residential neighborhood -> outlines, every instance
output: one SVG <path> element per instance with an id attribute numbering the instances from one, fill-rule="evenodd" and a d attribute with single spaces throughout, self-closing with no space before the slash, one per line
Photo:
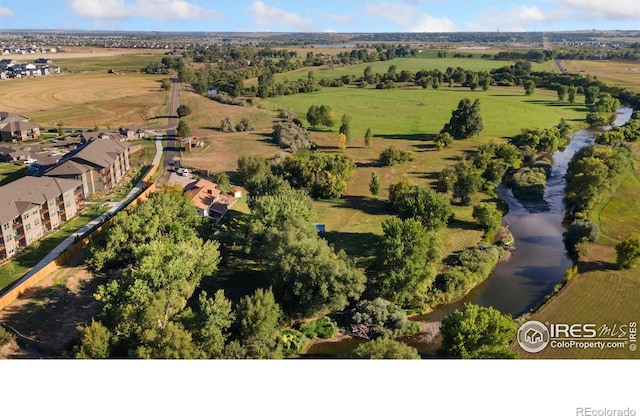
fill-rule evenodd
<path id="1" fill-rule="evenodd" d="M 30 123 L 28 118 L 18 114 L 8 112 L 0 111 L 0 141 L 9 142 L 22 142 L 36 140 L 40 137 L 40 129 L 36 124 Z"/>
<path id="2" fill-rule="evenodd" d="M 2 59 L 0 62 L 0 80 L 11 79 L 19 79 L 27 77 L 31 77 L 46 76 L 56 74 L 60 74 L 60 67 L 52 65 L 52 61 L 49 59 L 38 59 L 33 63 L 20 63 L 13 59 Z"/>
<path id="3" fill-rule="evenodd" d="M 58 227 L 76 216 L 82 208 L 83 201 L 82 190 L 82 182 L 78 180 L 47 177 L 33 177 L 27 176 L 0 187 L 0 194 L 2 198 L 0 202 L 0 226 L 2 230 L 2 239 L 0 239 L 0 261 L 6 258 L 14 256 L 20 248 L 24 248 L 43 237 L 46 233 Z"/>

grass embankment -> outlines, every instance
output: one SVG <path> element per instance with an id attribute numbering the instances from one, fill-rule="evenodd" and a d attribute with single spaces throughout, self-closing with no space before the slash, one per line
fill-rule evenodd
<path id="1" fill-rule="evenodd" d="M 639 208 L 640 182 L 637 170 L 631 168 L 626 177 L 615 190 L 596 207 L 592 214 L 592 220 L 599 224 L 601 231 L 601 236 L 597 243 L 587 245 L 581 253 L 578 265 L 580 273 L 566 284 L 564 288 L 540 308 L 531 318 L 540 322 L 563 323 L 594 323 L 599 327 L 604 324 L 610 327 L 624 325 L 640 320 L 640 303 L 638 299 L 640 292 L 640 273 L 639 269 L 625 270 L 617 270 L 615 245 L 623 239 L 631 232 L 640 232 Z M 603 350 L 591 349 L 553 349 L 548 347 L 540 353 L 534 354 L 526 353 L 513 345 L 521 358 L 640 358 L 640 353 L 626 348 L 616 349 L 608 348 Z M 636 162 L 640 161 L 637 157 L 640 146 L 637 142 L 634 146 Z"/>
<path id="2" fill-rule="evenodd" d="M 44 128 L 54 128 L 60 124 L 65 128 L 114 128 L 135 125 L 164 125 L 166 121 L 166 102 L 169 92 L 160 88 L 161 80 L 167 77 L 135 73 L 119 75 L 107 74 L 106 70 L 99 73 L 57 75 L 45 77 L 37 77 L 3 83 L 3 92 L 0 96 L 0 108 L 27 116 L 35 123 Z"/>
<path id="3" fill-rule="evenodd" d="M 0 267 L 0 292 L 22 276 L 32 268 L 60 243 L 101 214 L 107 210 L 94 205 L 87 208 L 86 212 L 66 223 L 61 227 L 41 240 L 31 245 L 16 257 Z"/>

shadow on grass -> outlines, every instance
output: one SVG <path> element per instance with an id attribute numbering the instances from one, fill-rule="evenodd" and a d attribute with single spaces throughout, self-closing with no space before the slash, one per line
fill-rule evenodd
<path id="1" fill-rule="evenodd" d="M 2 186 L 21 178 L 27 176 L 27 171 L 26 167 L 21 169 L 14 172 L 12 172 L 8 174 L 0 181 L 0 186 Z"/>
<path id="2" fill-rule="evenodd" d="M 398 140 L 421 141 L 427 141 L 431 140 L 431 142 L 436 135 L 430 134 L 376 134 L 373 138 L 391 139 Z"/>
<path id="3" fill-rule="evenodd" d="M 375 255 L 375 246 L 380 237 L 372 233 L 357 233 L 333 231 L 328 231 L 322 236 L 332 245 L 333 245 L 336 251 L 343 250 L 350 256 L 356 258 L 359 267 L 366 267 L 369 258 Z"/>
<path id="4" fill-rule="evenodd" d="M 382 215 L 390 213 L 387 207 L 387 202 L 383 200 L 369 198 L 361 196 L 343 196 L 341 200 L 334 205 L 334 207 L 339 208 L 356 209 L 370 215 Z"/>
<path id="5" fill-rule="evenodd" d="M 476 222 L 460 220 L 455 218 L 451 220 L 447 223 L 447 228 L 452 229 L 457 229 L 473 231 L 482 230 L 482 229 Z"/>

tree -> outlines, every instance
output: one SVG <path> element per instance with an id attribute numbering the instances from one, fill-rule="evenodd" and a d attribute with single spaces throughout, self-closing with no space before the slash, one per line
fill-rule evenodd
<path id="1" fill-rule="evenodd" d="M 209 298 L 205 291 L 201 292 L 198 298 L 199 307 L 199 311 L 196 316 L 196 323 L 194 333 L 194 337 L 196 341 L 209 358 L 218 358 L 222 355 L 227 339 L 229 335 L 228 331 L 234 320 L 235 316 L 232 310 L 231 302 L 226 299 L 222 290 L 217 290 L 213 298 Z"/>
<path id="2" fill-rule="evenodd" d="M 382 298 L 378 297 L 373 300 L 360 300 L 352 312 L 350 319 L 351 325 L 358 327 L 358 333 L 372 339 L 383 337 L 392 337 L 414 333 L 419 331 L 419 326 L 414 322 L 408 320 L 405 312 L 397 305 Z"/>
<path id="3" fill-rule="evenodd" d="M 256 177 L 263 177 L 271 174 L 271 164 L 269 160 L 257 155 L 251 155 L 249 156 L 242 156 L 239 158 L 237 163 L 238 167 L 238 173 L 242 184 L 246 184 L 249 179 Z"/>
<path id="4" fill-rule="evenodd" d="M 390 186 L 389 193 L 389 202 L 400 218 L 404 219 L 413 218 L 421 222 L 423 226 L 430 230 L 438 230 L 446 226 L 453 213 L 453 209 L 449 200 L 446 196 L 438 193 L 428 188 L 416 186 L 412 186 L 405 182 L 400 182 Z"/>
<path id="5" fill-rule="evenodd" d="M 272 227 L 267 230 L 264 240 L 264 246 L 269 248 L 263 254 L 263 258 L 268 266 L 274 291 L 279 302 L 288 313 L 294 316 L 307 317 L 329 312 L 342 310 L 352 300 L 357 300 L 365 288 L 366 276 L 342 250 L 336 253 L 324 238 L 320 238 L 314 225 L 299 217 L 294 217 L 288 221 L 281 223 L 279 227 Z"/>
<path id="6" fill-rule="evenodd" d="M 535 89 L 535 81 L 531 79 L 527 79 L 523 81 L 523 85 L 525 92 L 526 95 L 531 95 L 534 93 Z"/>
<path id="7" fill-rule="evenodd" d="M 338 136 L 338 148 L 343 151 L 346 150 L 347 146 L 347 138 L 345 134 L 344 133 L 340 133 Z"/>
<path id="8" fill-rule="evenodd" d="M 230 182 L 228 175 L 223 171 L 220 172 L 216 173 L 213 178 L 218 188 L 219 189 L 224 192 L 229 192 Z"/>
<path id="9" fill-rule="evenodd" d="M 341 123 L 342 123 L 339 129 L 339 133 L 344 134 L 346 137 L 347 144 L 351 139 L 351 128 L 352 116 L 348 114 L 344 114 L 341 119 Z"/>
<path id="10" fill-rule="evenodd" d="M 311 146 L 311 134 L 306 128 L 294 122 L 286 121 L 274 122 L 272 136 L 274 142 L 283 148 L 289 148 L 292 152 L 296 152 L 299 149 L 309 149 Z"/>
<path id="11" fill-rule="evenodd" d="M 236 320 L 235 324 L 242 343 L 247 349 L 248 355 L 253 358 L 265 359 L 266 358 L 279 358 L 282 353 L 282 346 L 278 344 L 278 339 L 280 322 L 282 318 L 282 313 L 280 307 L 276 302 L 273 293 L 271 289 L 265 290 L 260 288 L 255 291 L 253 295 L 248 295 L 241 298 L 236 309 Z"/>
<path id="12" fill-rule="evenodd" d="M 472 104 L 470 100 L 464 97 L 459 103 L 457 109 L 452 111 L 452 115 L 450 121 L 445 125 L 441 131 L 441 133 L 448 133 L 457 139 L 464 139 L 479 134 L 483 128 L 482 119 L 480 113 L 480 102 L 478 98 Z"/>
<path id="13" fill-rule="evenodd" d="M 569 86 L 567 90 L 568 98 L 568 102 L 570 103 L 574 103 L 577 90 L 575 86 Z"/>
<path id="14" fill-rule="evenodd" d="M 75 348 L 75 357 L 83 359 L 92 359 L 109 358 L 110 354 L 110 342 L 112 335 L 109 329 L 103 325 L 100 321 L 96 321 L 92 318 L 91 323 L 83 327 L 77 327 L 80 343 Z"/>
<path id="15" fill-rule="evenodd" d="M 235 130 L 239 132 L 252 131 L 254 130 L 254 127 L 250 119 L 246 117 L 242 117 L 239 123 L 235 126 Z"/>
<path id="16" fill-rule="evenodd" d="M 417 349 L 398 341 L 388 338 L 381 338 L 363 343 L 346 356 L 347 358 L 360 359 L 420 359 Z"/>
<path id="17" fill-rule="evenodd" d="M 179 118 L 185 117 L 191 114 L 192 111 L 190 107 L 186 105 L 182 104 L 177 108 L 177 114 Z"/>
<path id="18" fill-rule="evenodd" d="M 568 86 L 562 84 L 557 86 L 557 91 L 558 101 L 565 101 L 567 93 L 568 93 Z"/>
<path id="19" fill-rule="evenodd" d="M 640 234 L 636 233 L 631 233 L 627 238 L 616 245 L 617 261 L 619 268 L 624 269 L 628 269 L 635 268 L 640 261 Z"/>
<path id="20" fill-rule="evenodd" d="M 371 193 L 373 196 L 377 196 L 379 194 L 381 185 L 380 184 L 380 180 L 378 175 L 374 172 L 372 172 L 371 177 L 371 179 L 369 185 L 369 189 Z"/>
<path id="21" fill-rule="evenodd" d="M 234 131 L 233 123 L 230 117 L 225 117 L 225 118 L 221 120 L 221 126 L 220 128 L 222 132 L 226 133 L 230 133 Z"/>
<path id="22" fill-rule="evenodd" d="M 456 179 L 453 185 L 453 196 L 460 199 L 461 203 L 464 205 L 470 205 L 473 195 L 480 190 L 484 181 L 479 170 L 475 168 L 472 164 L 464 162 L 457 165 L 455 171 L 456 175 Z"/>
<path id="23" fill-rule="evenodd" d="M 308 110 L 306 116 L 306 118 L 309 123 L 312 127 L 316 127 L 321 121 L 320 110 L 319 106 L 315 105 L 311 105 Z"/>
<path id="24" fill-rule="evenodd" d="M 414 160 L 413 154 L 409 151 L 405 151 L 398 149 L 394 146 L 389 146 L 388 148 L 384 149 L 381 153 L 379 157 L 379 161 L 381 165 L 386 166 L 391 166 L 402 163 Z"/>
<path id="25" fill-rule="evenodd" d="M 368 128 L 365 134 L 364 139 L 365 147 L 370 148 L 372 143 L 372 139 L 373 135 L 372 136 L 371 128 Z"/>
<path id="26" fill-rule="evenodd" d="M 434 139 L 434 143 L 436 147 L 436 150 L 441 150 L 448 147 L 452 144 L 454 140 L 450 133 L 444 132 L 442 132 L 437 135 L 436 135 Z"/>
<path id="27" fill-rule="evenodd" d="M 166 78 L 161 81 L 161 89 L 166 91 L 170 89 L 172 84 L 171 85 L 171 81 L 168 79 Z"/>
<path id="28" fill-rule="evenodd" d="M 176 133 L 179 138 L 183 138 L 188 137 L 191 133 L 190 128 L 188 124 L 182 120 L 180 120 L 177 126 Z"/>
<path id="29" fill-rule="evenodd" d="M 443 318 L 441 325 L 442 342 L 439 352 L 440 356 L 458 358 L 514 358 L 515 354 L 509 349 L 508 344 L 515 334 L 516 326 L 512 318 L 491 307 L 484 307 L 472 304 L 466 304 L 464 308 L 456 310 Z"/>
<path id="30" fill-rule="evenodd" d="M 376 246 L 376 275 L 373 285 L 378 295 L 386 299 L 391 300 L 405 307 L 418 307 L 422 306 L 428 290 L 435 276 L 435 270 L 430 265 L 440 258 L 442 243 L 438 234 L 429 231 L 416 219 L 409 219 L 403 220 L 393 217 L 382 222 L 382 226 L 384 234 Z"/>
<path id="31" fill-rule="evenodd" d="M 486 230 L 487 236 L 493 236 L 498 230 L 501 224 L 503 213 L 498 209 L 496 203 L 481 203 L 474 206 L 472 217 L 477 220 L 481 227 Z"/>

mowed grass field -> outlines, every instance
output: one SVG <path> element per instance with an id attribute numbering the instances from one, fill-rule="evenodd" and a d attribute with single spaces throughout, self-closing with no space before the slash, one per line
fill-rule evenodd
<path id="1" fill-rule="evenodd" d="M 154 119 L 166 114 L 169 92 L 160 88 L 162 76 L 147 75 L 135 73 L 127 74 L 107 74 L 106 71 L 98 73 L 53 75 L 44 77 L 2 81 L 2 94 L 0 94 L 0 107 L 5 111 L 18 113 L 28 117 L 42 128 L 55 127 L 59 124 L 69 128 L 117 127 L 133 125 L 158 125 L 166 123 L 166 119 Z"/>

